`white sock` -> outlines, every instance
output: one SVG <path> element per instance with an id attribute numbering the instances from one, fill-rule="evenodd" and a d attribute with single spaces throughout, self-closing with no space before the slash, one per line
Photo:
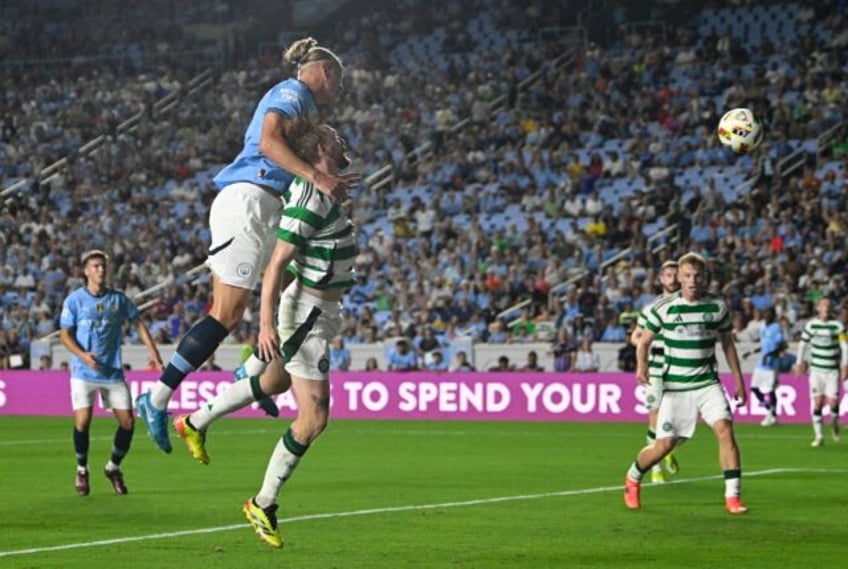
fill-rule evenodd
<path id="1" fill-rule="evenodd" d="M 242 365 L 247 373 L 247 375 L 251 377 L 256 376 L 261 376 L 270 364 L 258 358 L 255 354 L 251 354 Z"/>
<path id="2" fill-rule="evenodd" d="M 627 477 L 636 482 L 640 482 L 644 474 L 644 473 L 639 470 L 636 465 L 635 460 L 629 468 L 627 473 Z"/>
<path id="3" fill-rule="evenodd" d="M 741 478 L 737 477 L 735 478 L 725 479 L 725 498 L 736 497 L 740 495 L 741 487 Z"/>
<path id="4" fill-rule="evenodd" d="M 261 489 L 255 498 L 256 503 L 262 508 L 267 507 L 277 502 L 277 498 L 283 486 L 291 476 L 293 472 L 298 465 L 301 457 L 294 454 L 286 448 L 282 438 L 280 438 L 273 452 L 268 464 Z"/>
<path id="5" fill-rule="evenodd" d="M 190 416 L 190 420 L 195 429 L 204 430 L 213 422 L 221 417 L 244 407 L 257 400 L 252 394 L 251 382 L 247 380 L 233 383 L 224 391 L 218 395 L 211 401 L 203 405 Z"/>
<path id="6" fill-rule="evenodd" d="M 110 472 L 118 470 L 120 470 L 120 466 L 116 464 L 110 459 L 106 465 L 104 469 Z"/>
<path id="7" fill-rule="evenodd" d="M 818 414 L 814 413 L 812 419 L 812 423 L 814 431 L 815 437 L 817 439 L 823 438 L 822 431 L 822 425 L 823 421 L 822 416 L 819 412 Z"/>
<path id="8" fill-rule="evenodd" d="M 150 400 L 152 405 L 159 410 L 166 410 L 169 402 L 174 392 L 174 390 L 161 381 L 158 381 L 151 390 L 151 395 Z"/>

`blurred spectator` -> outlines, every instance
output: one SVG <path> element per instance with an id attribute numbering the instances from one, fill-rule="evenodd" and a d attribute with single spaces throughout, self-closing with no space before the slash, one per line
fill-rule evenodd
<path id="1" fill-rule="evenodd" d="M 503 355 L 498 358 L 496 365 L 489 368 L 488 371 L 491 372 L 495 372 L 514 371 L 515 367 L 510 361 L 508 357 Z"/>
<path id="2" fill-rule="evenodd" d="M 564 326 L 558 329 L 556 340 L 552 343 L 551 351 L 554 361 L 553 367 L 555 372 L 564 372 L 569 371 L 572 367 L 578 346 L 577 342 L 571 338 L 568 328 Z"/>
<path id="3" fill-rule="evenodd" d="M 420 369 L 418 358 L 414 351 L 410 347 L 410 342 L 406 339 L 401 339 L 396 341 L 395 346 L 389 353 L 388 358 L 388 370 L 393 371 L 413 371 Z"/>
<path id="4" fill-rule="evenodd" d="M 636 354 L 636 348 L 631 339 L 632 328 L 627 334 L 625 346 L 620 349 L 618 353 L 618 370 L 625 372 L 635 372 L 637 363 Z"/>
<path id="5" fill-rule="evenodd" d="M 572 370 L 582 372 L 597 372 L 600 368 L 600 356 L 592 349 L 592 338 L 588 337 L 584 337 L 577 352 Z"/>
<path id="6" fill-rule="evenodd" d="M 466 352 L 462 350 L 458 350 L 455 355 L 453 363 L 449 369 L 450 371 L 461 372 L 465 372 L 476 371 L 476 368 L 469 362 L 468 357 Z"/>
<path id="7" fill-rule="evenodd" d="M 536 352 L 531 350 L 527 354 L 527 358 L 525 364 L 520 369 L 521 371 L 536 372 L 540 372 L 544 371 L 544 367 L 538 364 L 538 356 Z"/>
<path id="8" fill-rule="evenodd" d="M 441 350 L 436 349 L 428 353 L 424 358 L 424 369 L 431 371 L 448 371 L 448 362 L 445 360 Z"/>
<path id="9" fill-rule="evenodd" d="M 52 357 L 48 354 L 42 354 L 39 358 L 39 370 L 52 370 Z"/>
<path id="10" fill-rule="evenodd" d="M 377 358 L 373 357 L 369 357 L 366 359 L 364 371 L 379 371 L 379 364 Z"/>
<path id="11" fill-rule="evenodd" d="M 340 336 L 335 336 L 332 341 L 329 352 L 330 365 L 330 369 L 333 370 L 345 371 L 349 370 L 351 363 L 351 354 L 349 349 L 345 346 L 343 338 Z"/>

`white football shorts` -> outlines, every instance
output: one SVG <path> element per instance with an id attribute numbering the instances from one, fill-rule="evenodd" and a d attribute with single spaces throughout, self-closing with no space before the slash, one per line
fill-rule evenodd
<path id="1" fill-rule="evenodd" d="M 729 402 L 720 383 L 715 383 L 700 389 L 679 392 L 675 391 L 667 391 L 663 394 L 658 413 L 656 433 L 656 438 L 691 438 L 694 434 L 699 415 L 709 427 L 723 418 L 732 421 L 732 414 Z"/>
<path id="2" fill-rule="evenodd" d="M 753 371 L 751 378 L 751 388 L 756 388 L 765 393 L 769 393 L 775 390 L 777 383 L 778 374 L 776 370 L 771 369 L 755 368 Z"/>
<path id="3" fill-rule="evenodd" d="M 650 411 L 658 410 L 663 396 L 663 382 L 662 377 L 654 376 L 649 376 L 650 382 L 645 388 L 644 392 L 645 400 L 645 407 Z"/>
<path id="4" fill-rule="evenodd" d="M 209 221 L 211 241 L 206 264 L 222 283 L 251 290 L 258 284 L 276 243 L 276 233 L 284 204 L 280 196 L 251 183 L 234 183 L 222 189 L 215 198 L 210 209 Z"/>
<path id="5" fill-rule="evenodd" d="M 810 397 L 824 396 L 835 400 L 838 396 L 839 386 L 839 374 L 838 370 L 822 370 L 812 369 L 809 374 Z"/>
<path id="6" fill-rule="evenodd" d="M 294 377 L 325 381 L 329 380 L 329 351 L 331 340 L 340 332 L 342 322 L 340 302 L 323 300 L 305 292 L 297 282 L 292 282 L 281 295 L 278 311 L 278 332 L 282 349 L 285 359 L 285 369 Z"/>
<path id="7" fill-rule="evenodd" d="M 105 382 L 94 382 L 72 377 L 70 381 L 72 405 L 74 411 L 81 409 L 94 407 L 97 394 L 100 393 L 104 408 L 116 410 L 132 410 L 132 400 L 129 388 L 125 381 Z"/>

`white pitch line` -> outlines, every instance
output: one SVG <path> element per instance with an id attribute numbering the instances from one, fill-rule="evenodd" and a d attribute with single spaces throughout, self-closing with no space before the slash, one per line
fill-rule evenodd
<path id="1" fill-rule="evenodd" d="M 621 492 L 623 487 L 618 485 L 574 490 L 485 498 L 464 501 L 389 507 L 298 516 L 279 520 L 281 524 L 379 514 L 464 507 L 547 498 L 587 495 L 608 492 Z M 85 548 L 97 547 L 194 535 L 214 533 L 249 527 L 249 524 L 233 524 L 224 526 L 127 537 L 10 551 L 0 551 L 0 558 Z M 848 473 L 848 469 L 780 468 L 743 473 L 745 477 L 752 477 L 788 473 Z M 658 488 L 665 485 L 690 483 L 710 480 L 721 479 L 723 475 L 712 475 L 694 478 L 674 480 L 662 485 L 652 485 L 645 488 Z"/>

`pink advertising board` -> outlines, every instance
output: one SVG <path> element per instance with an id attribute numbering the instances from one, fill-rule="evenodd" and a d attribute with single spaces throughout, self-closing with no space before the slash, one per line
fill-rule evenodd
<path id="1" fill-rule="evenodd" d="M 339 372 L 332 375 L 332 417 L 340 419 L 402 419 L 540 421 L 588 421 L 618 422 L 646 420 L 642 391 L 631 374 L 613 373 L 582 374 L 562 373 L 445 373 Z M 68 372 L 0 371 L 0 415 L 54 416 L 71 414 Z M 231 383 L 231 372 L 196 372 L 186 379 L 172 400 L 170 411 L 175 414 L 193 411 Z M 809 395 L 805 377 L 783 376 L 778 391 L 780 421 L 787 422 L 809 422 Z M 128 380 L 134 396 L 152 386 L 158 377 L 156 372 L 128 372 Z M 743 422 L 760 422 L 765 411 L 753 399 L 744 407 L 735 410 L 737 420 Z M 296 408 L 293 396 L 287 393 L 276 397 L 282 416 L 292 417 Z M 263 417 L 263 412 L 254 405 L 233 414 L 238 417 Z M 848 413 L 845 397 L 841 406 L 843 414 Z M 96 415 L 105 415 L 109 411 L 97 408 Z M 732 383 L 725 377 L 725 386 Z"/>

